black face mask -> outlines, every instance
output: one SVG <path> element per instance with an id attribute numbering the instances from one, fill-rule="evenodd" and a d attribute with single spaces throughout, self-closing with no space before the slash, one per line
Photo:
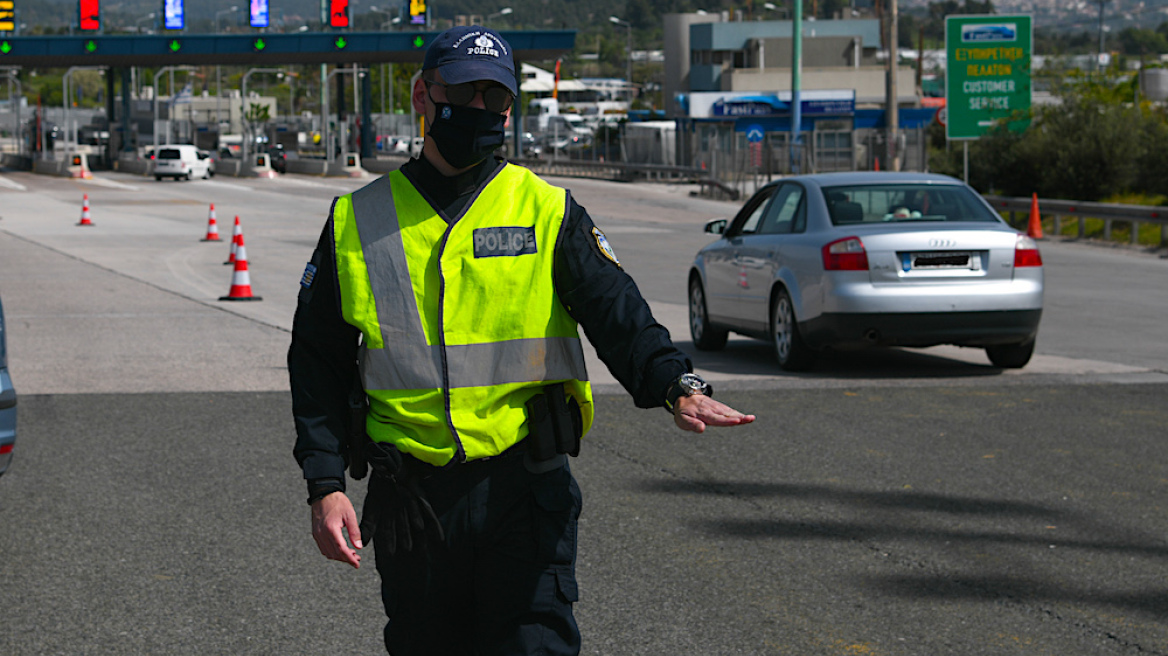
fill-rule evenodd
<path id="1" fill-rule="evenodd" d="M 439 152 L 445 160 L 455 168 L 465 168 L 481 162 L 503 145 L 505 138 L 505 115 L 467 106 L 457 106 L 444 103 L 435 103 L 436 115 L 429 132 Z"/>

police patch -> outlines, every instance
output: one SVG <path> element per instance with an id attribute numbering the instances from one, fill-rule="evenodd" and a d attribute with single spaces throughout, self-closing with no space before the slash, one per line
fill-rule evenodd
<path id="1" fill-rule="evenodd" d="M 619 267 L 621 266 L 619 261 L 616 256 L 614 251 L 604 235 L 599 229 L 593 226 L 592 231 L 598 246 L 602 254 L 614 263 Z"/>
<path id="2" fill-rule="evenodd" d="M 317 270 L 316 266 L 310 262 L 306 266 L 306 268 L 302 276 L 300 283 L 301 286 L 306 289 L 311 287 Z"/>
<path id="3" fill-rule="evenodd" d="M 474 229 L 473 234 L 474 257 L 478 258 L 532 254 L 537 253 L 536 236 L 534 227 L 493 227 Z"/>

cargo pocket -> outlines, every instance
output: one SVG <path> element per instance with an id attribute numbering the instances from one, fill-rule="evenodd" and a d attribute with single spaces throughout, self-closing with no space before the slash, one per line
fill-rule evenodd
<path id="1" fill-rule="evenodd" d="M 533 508 L 538 563 L 542 564 L 544 572 L 538 585 L 538 604 L 546 610 L 578 601 L 578 589 L 575 574 L 575 566 L 577 543 L 577 525 L 581 507 L 580 491 L 568 468 L 564 468 L 538 476 L 532 488 Z"/>

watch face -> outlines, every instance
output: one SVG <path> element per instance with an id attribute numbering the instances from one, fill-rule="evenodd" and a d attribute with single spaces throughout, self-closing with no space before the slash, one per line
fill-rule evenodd
<path id="1" fill-rule="evenodd" d="M 679 381 L 680 385 L 690 394 L 704 393 L 708 388 L 707 383 L 701 378 L 695 374 L 687 373 L 682 376 Z"/>

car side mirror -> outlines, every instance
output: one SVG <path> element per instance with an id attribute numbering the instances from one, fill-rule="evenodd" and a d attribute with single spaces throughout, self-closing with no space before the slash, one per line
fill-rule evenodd
<path id="1" fill-rule="evenodd" d="M 727 219 L 715 219 L 706 223 L 704 227 L 704 232 L 721 235 L 725 232 L 727 225 Z"/>

